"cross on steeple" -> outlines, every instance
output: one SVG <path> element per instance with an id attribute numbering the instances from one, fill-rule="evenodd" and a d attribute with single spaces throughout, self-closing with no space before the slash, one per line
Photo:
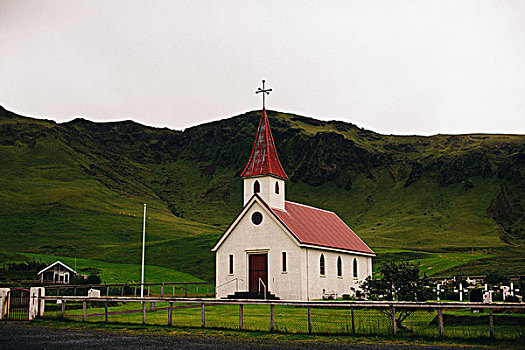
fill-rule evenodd
<path id="1" fill-rule="evenodd" d="M 258 93 L 262 93 L 263 101 L 263 111 L 265 108 L 265 94 L 269 94 L 272 90 L 273 89 L 265 89 L 265 80 L 262 80 L 263 87 L 258 89 L 255 93 L 258 94 Z"/>

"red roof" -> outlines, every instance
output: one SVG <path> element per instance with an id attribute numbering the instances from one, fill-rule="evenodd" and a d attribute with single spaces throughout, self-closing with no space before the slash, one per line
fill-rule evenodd
<path id="1" fill-rule="evenodd" d="M 333 212 L 312 207 L 292 202 L 285 201 L 285 211 L 280 209 L 270 208 L 277 216 L 302 244 L 309 244 L 319 246 L 373 254 L 375 253 Z"/>
<path id="2" fill-rule="evenodd" d="M 265 109 L 263 109 L 259 125 L 254 144 L 250 158 L 244 170 L 241 175 L 241 177 L 248 177 L 266 175 L 272 175 L 284 179 L 288 179 L 288 178 L 279 160 Z"/>

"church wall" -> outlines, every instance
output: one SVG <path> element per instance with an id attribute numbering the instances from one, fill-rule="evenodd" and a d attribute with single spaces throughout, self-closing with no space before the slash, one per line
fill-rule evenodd
<path id="1" fill-rule="evenodd" d="M 260 190 L 259 195 L 270 207 L 284 210 L 285 194 L 285 184 L 284 180 L 271 176 L 258 176 L 260 177 L 246 178 L 243 180 L 244 186 L 244 200 L 243 205 L 246 205 L 254 193 L 254 184 L 257 180 L 260 184 Z M 279 185 L 279 192 L 277 195 L 275 192 L 275 185 L 276 181 Z"/>
<path id="2" fill-rule="evenodd" d="M 301 300 L 305 294 L 301 268 L 305 263 L 301 249 L 287 233 L 283 231 L 274 218 L 266 209 L 256 202 L 252 206 L 241 219 L 237 225 L 218 249 L 216 255 L 216 287 L 233 279 L 238 278 L 239 291 L 247 291 L 249 287 L 248 254 L 253 253 L 268 253 L 268 290 L 280 298 L 290 300 Z M 236 285 L 234 281 L 217 288 L 216 297 L 222 298 L 235 293 Z M 263 214 L 263 219 L 260 225 L 253 224 L 251 219 L 252 214 L 257 211 Z M 234 257 L 234 273 L 230 275 L 228 269 L 228 260 L 231 253 Z M 282 251 L 287 252 L 287 273 L 282 272 Z"/>
<path id="3" fill-rule="evenodd" d="M 359 284 L 367 278 L 372 272 L 372 261 L 371 257 L 362 256 L 349 253 L 335 252 L 326 250 L 307 248 L 303 248 L 308 261 L 308 300 L 321 299 L 324 293 L 336 293 L 339 298 L 343 294 L 352 294 L 350 288 L 358 288 Z M 320 275 L 320 257 L 323 253 L 325 260 L 325 276 Z M 337 258 L 340 256 L 342 260 L 342 277 L 337 277 Z M 353 278 L 353 258 L 357 259 L 358 269 L 358 279 Z"/>

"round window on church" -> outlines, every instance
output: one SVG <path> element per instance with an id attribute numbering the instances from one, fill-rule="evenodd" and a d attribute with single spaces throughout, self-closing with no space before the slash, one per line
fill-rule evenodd
<path id="1" fill-rule="evenodd" d="M 263 217 L 261 213 L 259 212 L 254 212 L 252 215 L 252 220 L 253 224 L 258 225 L 262 223 Z"/>

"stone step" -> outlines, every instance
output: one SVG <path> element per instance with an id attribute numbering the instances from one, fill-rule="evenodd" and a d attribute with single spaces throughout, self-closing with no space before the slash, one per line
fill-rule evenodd
<path id="1" fill-rule="evenodd" d="M 264 299 L 264 292 L 237 292 L 232 295 L 230 295 L 226 298 L 231 299 Z M 270 292 L 266 292 L 266 299 L 271 300 L 279 300 L 279 298 Z"/>

